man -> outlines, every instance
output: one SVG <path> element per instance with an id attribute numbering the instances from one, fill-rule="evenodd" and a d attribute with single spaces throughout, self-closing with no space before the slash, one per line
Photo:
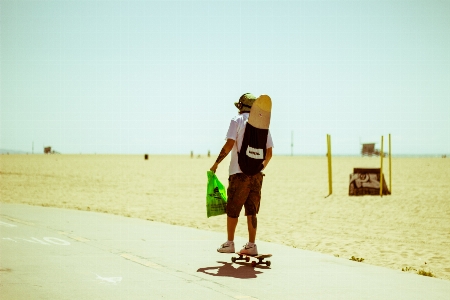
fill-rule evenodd
<path id="1" fill-rule="evenodd" d="M 238 162 L 238 152 L 240 152 L 244 134 L 249 115 L 250 109 L 257 98 L 248 92 L 240 97 L 239 102 L 234 103 L 239 110 L 239 115 L 232 119 L 228 130 L 226 142 L 223 147 L 216 161 L 210 170 L 216 172 L 218 166 L 223 159 L 231 152 L 231 159 L 229 169 L 229 182 L 227 192 L 227 231 L 228 239 L 217 251 L 223 253 L 235 253 L 234 240 L 235 231 L 242 206 L 245 206 L 245 214 L 247 217 L 247 222 L 249 237 L 249 241 L 240 252 L 245 254 L 254 255 L 258 254 L 257 247 L 255 243 L 257 226 L 257 214 L 259 211 L 261 196 L 261 191 L 264 173 L 260 172 L 251 176 L 247 175 L 242 172 Z M 266 153 L 263 163 L 263 169 L 267 166 L 272 156 L 272 150 L 273 144 L 271 135 L 269 130 L 266 145 Z"/>

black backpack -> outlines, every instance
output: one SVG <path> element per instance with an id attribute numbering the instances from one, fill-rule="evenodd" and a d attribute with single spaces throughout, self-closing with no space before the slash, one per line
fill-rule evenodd
<path id="1" fill-rule="evenodd" d="M 240 152 L 238 152 L 238 163 L 243 173 L 249 176 L 254 175 L 260 172 L 263 168 L 262 162 L 264 161 L 266 154 L 266 148 L 268 133 L 268 129 L 263 129 L 257 128 L 253 126 L 247 122 L 242 143 Z"/>

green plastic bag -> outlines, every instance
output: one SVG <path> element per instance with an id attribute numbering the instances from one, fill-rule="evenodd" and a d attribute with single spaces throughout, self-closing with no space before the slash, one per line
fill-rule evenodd
<path id="1" fill-rule="evenodd" d="M 226 190 L 222 184 L 218 179 L 215 173 L 211 171 L 207 171 L 208 182 L 207 187 L 206 205 L 207 209 L 207 217 L 215 216 L 225 214 L 226 212 L 227 197 Z"/>

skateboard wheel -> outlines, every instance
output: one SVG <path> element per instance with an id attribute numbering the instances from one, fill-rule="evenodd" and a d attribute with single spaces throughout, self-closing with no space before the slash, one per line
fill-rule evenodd
<path id="1" fill-rule="evenodd" d="M 236 257 L 232 257 L 231 260 L 234 264 L 236 261 Z"/>
<path id="2" fill-rule="evenodd" d="M 247 256 L 245 259 L 246 262 L 249 262 L 250 260 L 249 256 L 248 258 Z"/>
<path id="3" fill-rule="evenodd" d="M 256 266 L 256 262 L 254 261 L 253 260 L 251 264 L 253 268 L 254 267 Z"/>
<path id="4" fill-rule="evenodd" d="M 271 264 L 271 262 L 270 261 L 266 261 L 266 265 L 269 267 Z"/>

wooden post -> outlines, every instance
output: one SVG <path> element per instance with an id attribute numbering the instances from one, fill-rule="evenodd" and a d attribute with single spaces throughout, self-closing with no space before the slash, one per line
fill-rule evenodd
<path id="1" fill-rule="evenodd" d="M 389 134 L 389 186 L 391 196 L 392 194 L 392 179 L 391 164 L 392 166 L 391 159 L 391 134 Z"/>
<path id="2" fill-rule="evenodd" d="M 381 148 L 380 153 L 381 159 L 380 176 L 380 195 L 382 198 L 383 192 L 383 155 L 384 157 L 383 148 L 384 137 L 382 135 L 381 140 Z"/>
<path id="3" fill-rule="evenodd" d="M 332 167 L 331 154 L 331 136 L 327 134 L 327 148 L 328 166 L 328 170 L 329 188 L 329 194 L 328 196 L 332 194 Z"/>

